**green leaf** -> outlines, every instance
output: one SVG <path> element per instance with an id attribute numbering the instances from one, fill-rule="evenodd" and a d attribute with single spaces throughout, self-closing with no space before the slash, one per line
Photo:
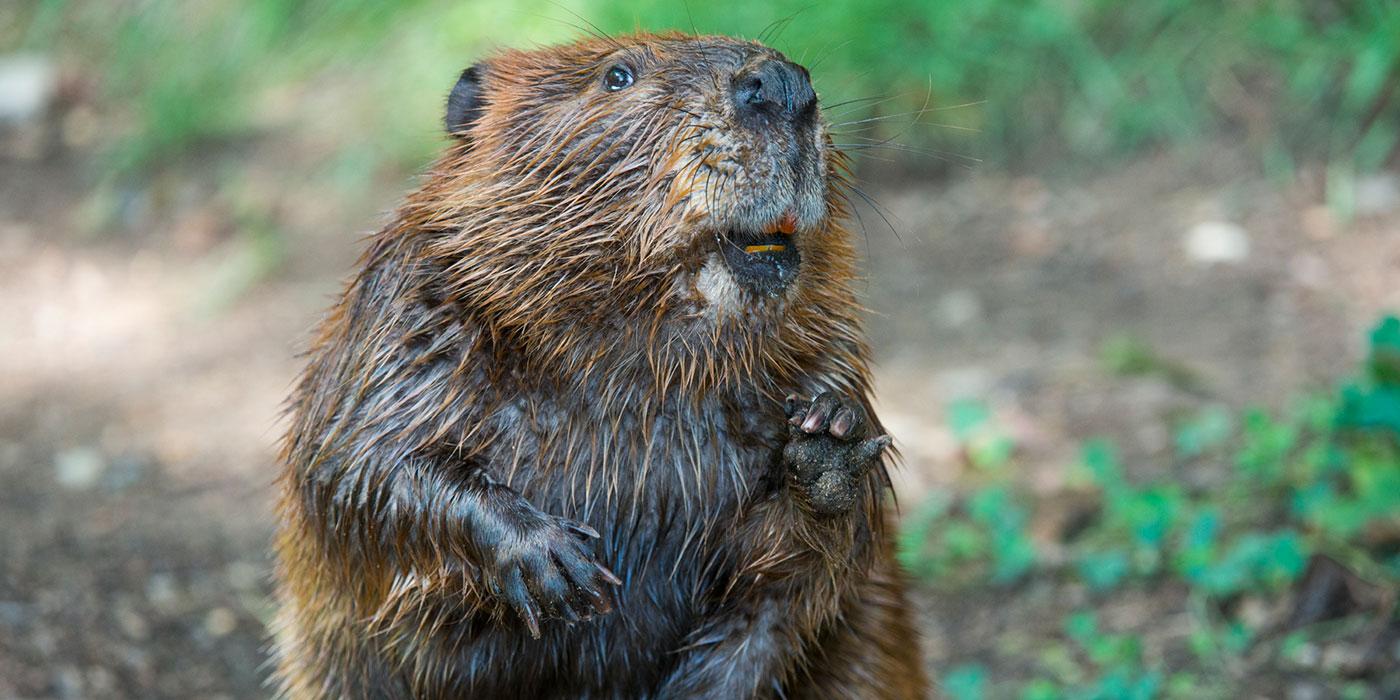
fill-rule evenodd
<path id="1" fill-rule="evenodd" d="M 1177 452 L 1187 458 L 1197 457 L 1223 444 L 1231 435 L 1235 425 L 1229 411 L 1219 406 L 1213 406 L 1204 410 L 1190 420 L 1183 423 L 1176 431 L 1175 440 Z"/>
<path id="2" fill-rule="evenodd" d="M 1064 626 L 1066 635 L 1086 649 L 1097 635 L 1097 617 L 1093 611 L 1080 611 L 1070 615 L 1065 619 Z"/>
<path id="3" fill-rule="evenodd" d="M 1081 578 L 1090 589 L 1099 592 L 1110 590 L 1118 585 L 1127 575 L 1130 569 L 1128 556 L 1123 551 L 1109 551 L 1082 555 L 1077 562 L 1077 569 Z"/>
<path id="4" fill-rule="evenodd" d="M 981 700 L 985 697 L 988 684 L 986 668 L 978 664 L 967 664 L 952 668 L 944 677 L 941 685 L 944 692 L 951 698 L 955 700 Z"/>
<path id="5" fill-rule="evenodd" d="M 1115 487 L 1122 484 L 1121 468 L 1118 461 L 1115 449 L 1109 441 L 1096 439 L 1085 443 L 1081 452 L 1081 462 L 1088 472 L 1095 483 L 1104 488 Z"/>
<path id="6" fill-rule="evenodd" d="M 987 425 L 990 419 L 990 412 L 985 404 L 979 401 L 971 400 L 957 400 L 950 405 L 948 411 L 948 419 L 949 425 L 958 441 L 965 443 L 973 438 L 977 432 Z"/>
<path id="7" fill-rule="evenodd" d="M 1037 679 L 1028 683 L 1023 687 L 1019 696 L 1020 700 L 1060 700 L 1064 696 L 1059 686 L 1051 680 L 1045 679 Z"/>

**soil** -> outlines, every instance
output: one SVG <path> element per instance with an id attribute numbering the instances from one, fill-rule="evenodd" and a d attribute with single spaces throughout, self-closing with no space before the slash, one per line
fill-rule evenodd
<path id="1" fill-rule="evenodd" d="M 290 142 L 238 145 L 239 175 L 233 181 L 203 153 L 138 187 L 97 186 L 90 156 L 65 152 L 40 160 L 0 159 L 0 484 L 0 697 L 121 698 L 264 697 L 274 466 L 282 406 L 307 332 L 353 266 L 360 241 L 408 185 L 399 173 L 371 179 L 348 196 L 343 183 L 308 175 L 325 156 Z M 867 181 L 897 234 L 869 206 L 861 207 L 871 338 L 876 349 L 880 413 L 903 449 L 900 502 L 915 503 L 935 489 L 958 489 L 966 470 L 943 413 L 951 400 L 981 398 L 1016 436 L 1027 485 L 1048 496 L 1065 489 L 1065 466 L 1088 436 L 1113 436 L 1135 478 L 1162 476 L 1172 420 L 1204 406 L 1280 405 L 1303 390 L 1328 387 L 1355 367 L 1366 330 L 1382 310 L 1400 307 L 1400 207 L 1375 207 L 1347 222 L 1329 214 L 1307 172 L 1288 185 L 1267 181 L 1228 148 L 1150 156 L 1077 177 L 976 172 L 945 181 Z M 1033 581 L 1004 591 L 918 591 L 931 669 L 979 659 L 1004 674 L 999 649 L 1056 625 L 1084 593 Z M 1128 592 L 1100 610 L 1115 630 L 1172 629 L 1182 591 Z M 1194 226 L 1219 221 L 1242 228 L 1249 250 L 1215 262 L 1193 259 L 1184 241 Z M 1104 349 L 1125 338 L 1150 351 L 1159 370 L 1124 378 L 1105 368 Z M 1179 477 L 1206 482 L 1217 476 L 1207 464 Z M 1148 654 L 1173 650 L 1147 637 Z"/>

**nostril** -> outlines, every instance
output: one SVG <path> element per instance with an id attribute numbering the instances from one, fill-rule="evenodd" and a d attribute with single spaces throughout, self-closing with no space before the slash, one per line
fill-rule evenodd
<path id="1" fill-rule="evenodd" d="M 739 101 L 743 104 L 757 105 L 767 101 L 763 91 L 763 83 L 761 79 L 755 76 L 741 81 L 738 86 L 738 93 Z"/>
<path id="2" fill-rule="evenodd" d="M 733 89 L 734 102 L 740 110 L 752 112 L 766 112 L 792 119 L 806 116 L 815 102 L 815 95 L 811 87 L 810 80 L 802 67 L 780 59 L 772 59 L 763 62 L 736 78 Z"/>

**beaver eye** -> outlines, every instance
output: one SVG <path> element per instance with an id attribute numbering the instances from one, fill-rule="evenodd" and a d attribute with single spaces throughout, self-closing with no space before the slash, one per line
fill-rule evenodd
<path id="1" fill-rule="evenodd" d="M 634 77 L 631 71 L 624 66 L 617 65 L 610 68 L 604 75 L 604 86 L 609 91 L 618 91 L 626 88 L 632 85 L 634 81 Z"/>

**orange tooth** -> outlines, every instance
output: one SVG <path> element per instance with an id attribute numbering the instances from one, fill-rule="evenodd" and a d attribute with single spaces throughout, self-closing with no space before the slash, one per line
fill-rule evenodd
<path id="1" fill-rule="evenodd" d="M 764 252 L 781 252 L 785 250 L 786 246 L 782 245 L 767 244 L 765 245 L 751 245 L 745 247 L 745 253 L 754 254 Z"/>
<path id="2" fill-rule="evenodd" d="M 777 232 L 787 235 L 792 235 L 796 230 L 797 224 L 796 215 L 791 211 L 787 211 L 777 223 L 776 228 Z"/>

